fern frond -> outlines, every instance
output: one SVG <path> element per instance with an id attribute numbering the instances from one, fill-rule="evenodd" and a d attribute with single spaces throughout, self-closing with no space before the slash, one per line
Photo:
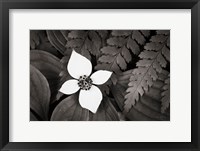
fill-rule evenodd
<path id="1" fill-rule="evenodd" d="M 140 60 L 136 63 L 137 67 L 138 68 L 133 71 L 129 81 L 129 87 L 126 91 L 127 93 L 125 97 L 126 99 L 124 107 L 124 110 L 127 112 L 131 109 L 134 104 L 135 106 L 135 102 L 139 100 L 139 96 L 143 95 L 145 91 L 148 91 L 148 87 L 152 87 L 153 81 L 157 80 L 159 72 L 160 73 L 161 73 L 163 68 L 165 68 L 169 59 L 169 49 L 167 45 L 168 39 L 170 38 L 169 35 L 169 31 L 157 31 L 156 35 L 151 37 L 150 41 L 151 42 L 146 44 L 144 48 L 145 50 L 139 54 Z"/>
<path id="2" fill-rule="evenodd" d="M 162 97 L 161 102 L 161 112 L 164 113 L 165 113 L 166 109 L 169 108 L 170 100 L 170 74 L 167 79 L 165 81 L 165 85 L 163 86 L 163 90 L 164 90 L 161 94 Z"/>
<path id="3" fill-rule="evenodd" d="M 170 117 L 168 110 L 167 109 L 165 113 L 161 113 L 161 94 L 163 91 L 163 86 L 165 85 L 165 81 L 168 76 L 169 72 L 165 71 L 167 70 L 162 70 L 162 71 L 158 76 L 157 80 L 155 81 L 152 80 L 153 83 L 151 87 L 149 87 L 147 92 L 145 91 L 143 95 L 139 97 L 139 100 L 127 113 L 124 109 L 124 104 L 125 100 L 124 97 L 127 93 L 126 92 L 127 87 L 128 89 L 128 85 L 130 77 L 135 69 L 133 69 L 121 73 L 118 77 L 118 79 L 117 84 L 113 87 L 111 88 L 111 92 L 115 99 L 121 111 L 125 111 L 123 113 L 129 120 L 136 121 L 145 121 L 149 120 L 154 121 L 161 121 L 159 120 L 169 121 Z"/>
<path id="4" fill-rule="evenodd" d="M 127 69 L 127 64 L 131 61 L 132 57 L 132 52 L 134 55 L 138 55 L 140 51 L 140 46 L 143 46 L 146 41 L 146 37 L 148 37 L 148 33 L 151 33 L 148 31 L 128 30 L 113 30 L 111 34 L 113 36 L 108 39 L 107 40 L 107 46 L 103 47 L 101 50 L 101 55 L 99 59 L 98 58 L 98 63 L 96 67 L 94 68 L 99 69 L 105 69 L 110 70 L 116 73 L 118 73 Z"/>
<path id="5" fill-rule="evenodd" d="M 100 51 L 102 41 L 100 36 L 99 35 L 97 31 L 92 30 L 88 31 L 78 30 L 73 30 L 75 31 L 71 31 L 68 35 L 69 40 L 68 41 L 66 45 L 67 48 L 71 48 L 74 49 L 81 54 L 91 60 L 91 54 L 95 56 L 98 56 L 100 52 L 99 49 Z M 103 34 L 102 32 L 101 34 Z"/>

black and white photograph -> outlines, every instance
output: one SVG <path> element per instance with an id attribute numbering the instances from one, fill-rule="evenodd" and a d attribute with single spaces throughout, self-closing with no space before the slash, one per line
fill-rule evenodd
<path id="1" fill-rule="evenodd" d="M 40 30 L 30 30 L 30 121 L 170 121 L 170 30 L 132 30 L 128 29 L 110 30 L 56 30 L 58 29 L 46 30 L 42 29 Z"/>
<path id="2" fill-rule="evenodd" d="M 1 84 L 0 115 L 1 131 L 0 150 L 32 150 L 51 151 L 70 150 L 88 150 L 97 151 L 101 150 L 134 151 L 165 151 L 200 150 L 200 105 L 199 100 L 200 74 L 200 55 L 199 51 L 200 45 L 200 0 L 167 0 L 163 1 L 151 0 L 134 0 L 128 1 L 118 0 L 99 1 L 39 0 L 0 0 L 0 26 L 1 40 L 0 47 L 0 62 Z"/>

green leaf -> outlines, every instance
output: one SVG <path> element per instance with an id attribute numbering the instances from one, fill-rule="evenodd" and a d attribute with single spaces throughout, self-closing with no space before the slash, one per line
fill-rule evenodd
<path id="1" fill-rule="evenodd" d="M 81 107 L 79 103 L 77 93 L 66 98 L 59 103 L 54 110 L 51 117 L 51 121 L 85 121 L 89 120 L 89 111 Z"/>
<path id="2" fill-rule="evenodd" d="M 30 105 L 31 109 L 35 111 L 38 115 L 39 116 L 44 120 L 48 120 L 48 114 L 50 98 L 50 94 L 49 85 L 46 79 L 39 70 L 32 66 L 30 66 Z"/>
<path id="3" fill-rule="evenodd" d="M 30 56 L 30 61 L 31 65 L 32 65 L 38 69 L 46 78 L 48 80 L 51 92 L 51 102 L 54 102 L 58 91 L 62 84 L 61 80 L 60 82 L 61 77 L 59 76 L 61 72 L 67 72 L 66 69 L 66 67 L 64 67 L 58 58 L 47 52 L 40 50 L 33 50 L 35 51 L 31 51 Z"/>
<path id="4" fill-rule="evenodd" d="M 119 121 L 119 117 L 117 112 L 115 108 L 112 104 L 109 98 L 107 97 L 103 99 L 96 113 L 94 114 L 90 112 L 90 121 Z"/>

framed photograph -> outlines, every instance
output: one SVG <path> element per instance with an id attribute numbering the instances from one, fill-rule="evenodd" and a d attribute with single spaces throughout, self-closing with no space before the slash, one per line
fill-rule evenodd
<path id="1" fill-rule="evenodd" d="M 199 19 L 200 4 L 199 0 L 163 1 L 150 0 L 104 1 L 74 1 L 62 0 L 58 1 L 50 0 L 15 0 L 1 0 L 0 5 L 1 40 L 0 47 L 1 62 L 0 66 L 1 84 L 0 114 L 1 125 L 0 146 L 2 151 L 13 150 L 128 150 L 137 150 L 146 151 L 158 149 L 165 151 L 191 150 L 196 151 L 200 150 L 199 138 L 200 134 L 199 126 L 200 118 L 199 112 L 200 106 L 198 94 L 199 80 Z"/>

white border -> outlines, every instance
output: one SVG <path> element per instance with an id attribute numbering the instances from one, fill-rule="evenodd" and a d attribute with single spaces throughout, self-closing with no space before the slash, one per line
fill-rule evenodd
<path id="1" fill-rule="evenodd" d="M 10 114 L 10 141 L 13 142 L 100 142 L 174 142 L 191 142 L 191 10 L 10 10 L 10 66 Z M 29 29 L 171 29 L 171 74 L 171 122 L 133 122 L 46 122 L 29 122 Z"/>

